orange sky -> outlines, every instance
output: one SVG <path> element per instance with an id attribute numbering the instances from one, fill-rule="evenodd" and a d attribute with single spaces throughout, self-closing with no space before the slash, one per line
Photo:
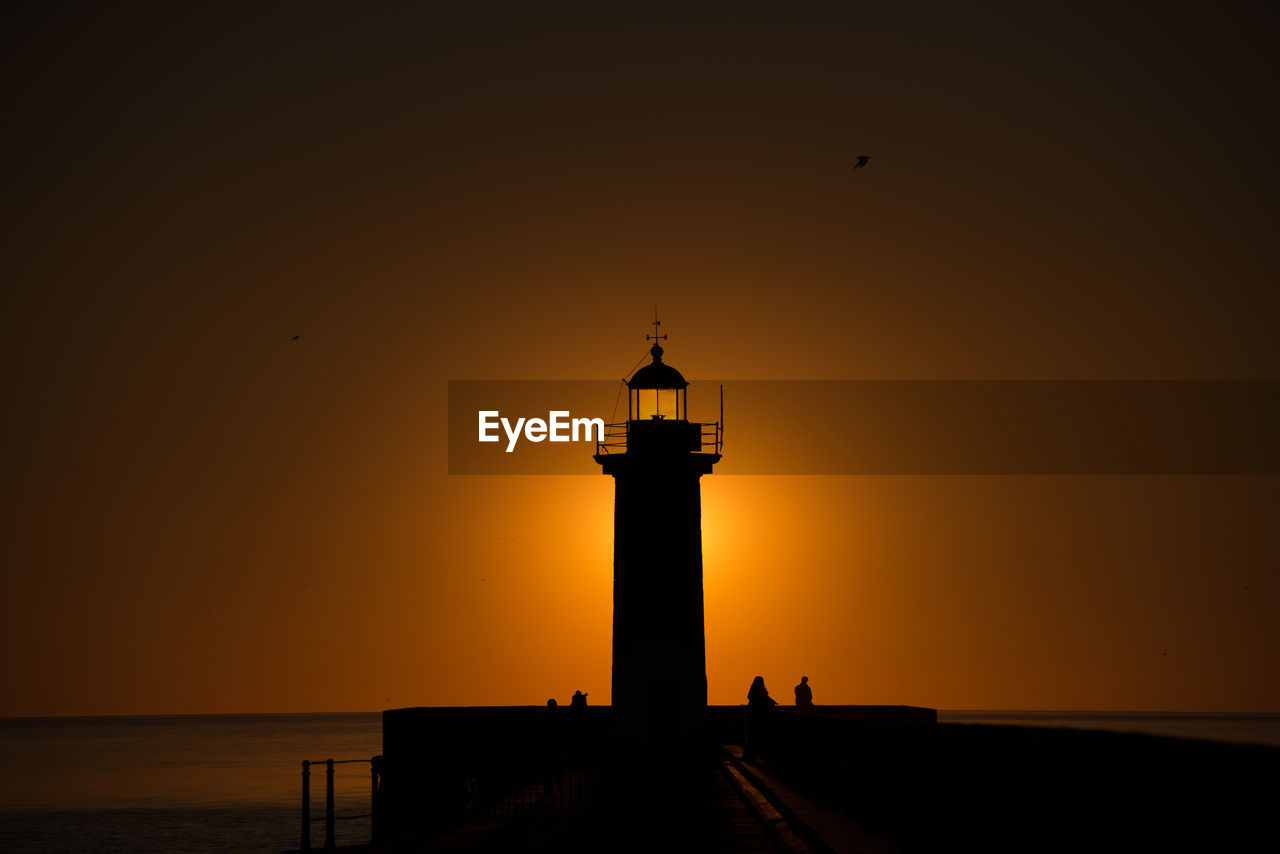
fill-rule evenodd
<path id="1" fill-rule="evenodd" d="M 780 10 L 770 3 L 675 13 L 644 7 L 552 17 L 519 8 L 442 12 L 307 5 L 305 13 L 166 7 L 31 13 L 4 36 L 12 182 L 5 207 L 0 555 L 6 594 L 0 598 L 0 715 L 368 710 L 415 704 L 537 703 L 581 689 L 608 700 L 612 484 L 607 477 L 447 477 L 444 410 L 448 379 L 611 379 L 636 362 L 653 305 L 661 305 L 670 361 L 690 378 L 693 416 L 714 417 L 716 392 L 697 379 L 1277 379 L 1277 310 L 1275 66 L 1270 12 L 1229 10 L 1208 16 L 1075 4 L 1052 12 L 1009 3 L 962 13 L 941 2 L 915 8 Z M 757 672 L 782 699 L 804 672 L 819 702 L 908 703 L 942 707 L 1280 711 L 1278 482 L 1266 477 L 712 477 L 703 483 L 710 700 L 738 703 Z"/>

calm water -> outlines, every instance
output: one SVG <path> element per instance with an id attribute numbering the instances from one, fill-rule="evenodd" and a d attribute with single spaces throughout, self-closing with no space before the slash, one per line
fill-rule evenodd
<path id="1" fill-rule="evenodd" d="M 366 759 L 381 752 L 381 716 L 377 713 L 331 715 L 250 715 L 0 720 L 0 852 L 279 852 L 298 846 L 302 759 Z M 367 762 L 335 766 L 335 814 L 368 813 L 370 776 Z M 368 841 L 368 819 L 336 823 L 339 844 Z M 325 776 L 323 766 L 312 772 L 313 816 L 323 816 Z M 313 824 L 313 843 L 323 842 L 323 823 Z"/>
<path id="2" fill-rule="evenodd" d="M 300 760 L 365 759 L 381 752 L 379 713 L 332 715 L 270 715 L 0 720 L 0 852 L 281 852 L 299 843 Z M 1085 727 L 1280 745 L 1280 715 L 1161 714 L 1117 712 L 1027 712 L 943 711 L 938 719 L 950 723 Z M 338 765 L 335 789 L 338 815 L 369 812 L 368 764 Z M 338 844 L 367 841 L 369 829 L 367 819 L 337 823 Z M 312 773 L 313 815 L 323 815 L 324 775 L 322 767 Z M 313 840 L 322 842 L 322 823 L 314 824 Z"/>

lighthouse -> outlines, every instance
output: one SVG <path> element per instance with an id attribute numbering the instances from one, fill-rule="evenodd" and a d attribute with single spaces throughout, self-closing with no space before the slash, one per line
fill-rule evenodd
<path id="1" fill-rule="evenodd" d="M 704 736 L 707 699 L 702 564 L 700 479 L 721 459 L 723 408 L 718 422 L 700 423 L 688 419 L 688 383 L 677 369 L 663 361 L 659 322 L 655 317 L 650 362 L 628 379 L 628 420 L 611 426 L 594 459 L 615 482 L 612 700 L 618 735 L 622 742 L 657 754 L 698 746 Z"/>

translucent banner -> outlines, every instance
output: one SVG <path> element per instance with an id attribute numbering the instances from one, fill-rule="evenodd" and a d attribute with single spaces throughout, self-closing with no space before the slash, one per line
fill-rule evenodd
<path id="1" fill-rule="evenodd" d="M 1177 475 L 1280 474 L 1280 381 L 799 381 L 701 380 L 689 384 L 688 420 L 711 426 L 725 444 L 715 474 L 786 475 Z M 627 396 L 616 381 L 449 381 L 449 473 L 454 474 L 589 474 L 601 471 L 593 454 L 625 452 Z M 609 436 L 609 447 L 596 447 L 601 431 Z"/>

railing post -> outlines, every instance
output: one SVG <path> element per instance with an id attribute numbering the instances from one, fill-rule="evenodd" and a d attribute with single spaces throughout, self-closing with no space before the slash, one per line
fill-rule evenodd
<path id="1" fill-rule="evenodd" d="M 370 824 L 371 844 L 377 844 L 380 840 L 379 828 L 381 807 L 382 773 L 382 755 L 371 757 L 371 815 Z"/>
<path id="2" fill-rule="evenodd" d="M 309 760 L 302 760 L 302 804 L 301 827 L 301 836 L 300 851 L 310 851 L 310 764 Z"/>
<path id="3" fill-rule="evenodd" d="M 334 826 L 334 760 L 330 757 L 326 762 L 326 804 L 325 827 L 325 836 L 324 849 L 335 849 Z"/>

